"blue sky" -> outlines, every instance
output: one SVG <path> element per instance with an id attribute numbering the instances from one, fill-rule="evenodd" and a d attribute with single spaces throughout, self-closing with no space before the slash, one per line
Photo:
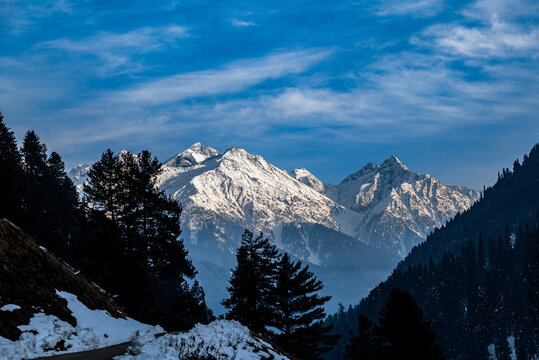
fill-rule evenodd
<path id="1" fill-rule="evenodd" d="M 415 171 L 429 173 L 446 183 L 467 185 L 479 189 L 494 182 L 497 171 L 528 151 L 539 138 L 539 6 L 535 1 L 519 0 L 283 1 L 40 1 L 4 0 L 0 5 L 0 108 L 20 140 L 26 130 L 35 129 L 50 149 L 61 153 L 68 167 L 84 162 L 92 162 L 107 148 L 137 151 L 147 148 L 163 160 L 199 141 L 219 149 L 238 145 L 286 170 L 304 166 L 325 182 L 336 183 L 371 160 L 378 163 L 393 154 Z"/>

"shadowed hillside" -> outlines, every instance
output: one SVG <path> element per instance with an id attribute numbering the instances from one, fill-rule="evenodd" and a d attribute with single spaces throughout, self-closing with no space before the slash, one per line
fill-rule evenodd
<path id="1" fill-rule="evenodd" d="M 77 296 L 79 300 L 91 309 L 103 309 L 113 316 L 125 318 L 123 313 L 99 287 L 87 281 L 68 265 L 62 262 L 34 243 L 30 237 L 10 222 L 0 218 L 0 308 L 8 304 L 15 304 L 21 307 L 12 311 L 0 311 L 0 336 L 13 340 L 17 340 L 22 332 L 16 326 L 27 324 L 34 313 L 41 311 L 49 315 L 54 315 L 74 326 L 76 325 L 76 320 L 68 309 L 66 300 L 56 294 L 56 290 L 68 292 Z"/>

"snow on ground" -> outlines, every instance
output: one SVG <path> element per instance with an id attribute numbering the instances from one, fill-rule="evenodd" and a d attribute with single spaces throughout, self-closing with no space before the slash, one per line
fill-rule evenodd
<path id="1" fill-rule="evenodd" d="M 226 360 L 231 359 L 254 360 L 270 359 L 279 360 L 288 360 L 288 358 L 281 354 L 269 344 L 262 340 L 253 336 L 248 328 L 235 321 L 218 320 L 208 325 L 197 325 L 189 332 L 176 335 L 169 334 L 156 338 L 154 334 L 147 332 L 142 332 L 133 340 L 133 344 L 125 355 L 116 357 L 115 360 L 148 360 L 207 359 L 219 359 Z"/>
<path id="2" fill-rule="evenodd" d="M 130 341 L 138 331 L 143 330 L 148 333 L 156 333 L 163 332 L 162 328 L 144 324 L 129 318 L 124 319 L 112 317 L 109 313 L 103 310 L 91 310 L 78 300 L 75 295 L 61 291 L 57 291 L 58 295 L 67 300 L 69 309 L 77 320 L 76 328 L 52 315 L 47 315 L 41 312 L 34 314 L 29 323 L 18 327 L 22 332 L 19 340 L 13 341 L 0 337 L 0 359 L 18 360 L 23 358 L 28 359 L 70 352 L 75 352 L 95 349 Z"/>
<path id="3" fill-rule="evenodd" d="M 12 312 L 12 311 L 20 309 L 20 306 L 13 304 L 7 304 L 0 308 L 0 311 L 8 311 Z"/>

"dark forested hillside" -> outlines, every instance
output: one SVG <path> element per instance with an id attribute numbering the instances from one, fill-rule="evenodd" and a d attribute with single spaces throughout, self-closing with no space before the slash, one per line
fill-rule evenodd
<path id="1" fill-rule="evenodd" d="M 517 359 L 532 359 L 538 352 L 537 325 L 538 321 L 537 304 L 539 264 L 539 232 L 538 228 L 539 192 L 539 146 L 536 145 L 522 163 L 515 162 L 513 171 L 505 169 L 494 186 L 485 190 L 481 199 L 468 211 L 458 216 L 433 234 L 421 245 L 415 248 L 386 281 L 377 286 L 360 304 L 347 310 L 343 309 L 329 318 L 336 332 L 342 336 L 338 345 L 327 356 L 328 360 L 345 358 L 345 348 L 351 332 L 357 328 L 357 320 L 360 313 L 376 321 L 379 310 L 394 287 L 410 292 L 433 325 L 438 334 L 438 340 L 448 359 L 488 359 L 489 352 L 495 352 L 498 360 L 509 359 L 512 352 L 516 353 Z"/>
<path id="2" fill-rule="evenodd" d="M 402 270 L 412 265 L 428 263 L 430 257 L 435 262 L 439 262 L 446 252 L 450 251 L 456 254 L 461 250 L 461 246 L 471 240 L 476 246 L 480 235 L 484 237 L 497 236 L 504 233 L 506 225 L 513 231 L 518 226 L 532 219 L 539 208 L 539 143 L 531 149 L 529 155 L 525 155 L 521 164 L 518 159 L 514 162 L 512 172 L 507 168 L 501 172 L 495 185 L 485 189 L 480 200 L 468 210 L 458 215 L 444 226 L 428 236 L 425 242 L 413 248 L 407 257 L 397 267 Z"/>

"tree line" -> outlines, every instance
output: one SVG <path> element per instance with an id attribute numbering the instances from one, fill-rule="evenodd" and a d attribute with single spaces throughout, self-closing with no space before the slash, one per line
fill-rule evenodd
<path id="1" fill-rule="evenodd" d="M 48 155 L 47 147 L 33 130 L 27 132 L 19 149 L 13 132 L 8 128 L 0 113 L 0 215 L 18 225 L 32 236 L 36 242 L 82 271 L 83 275 L 102 286 L 133 317 L 140 321 L 178 330 L 188 329 L 196 323 L 207 323 L 213 316 L 205 303 L 203 290 L 195 279 L 196 270 L 187 256 L 187 251 L 179 237 L 181 233 L 180 224 L 181 206 L 155 186 L 155 177 L 161 170 L 161 163 L 147 151 L 136 154 L 128 152 L 117 154 L 108 149 L 90 169 L 81 200 L 73 183 L 66 173 L 64 163 L 58 153 L 52 152 Z"/>
<path id="2" fill-rule="evenodd" d="M 480 238 L 476 247 L 471 241 L 462 248 L 460 257 L 448 252 L 437 265 L 432 260 L 428 265 L 416 265 L 403 272 L 397 270 L 383 283 L 378 286 L 358 306 L 349 308 L 329 317 L 329 322 L 334 324 L 337 333 L 344 333 L 354 327 L 352 320 L 362 314 L 372 319 L 393 286 L 405 289 L 415 297 L 438 334 L 439 344 L 449 359 L 489 359 L 493 353 L 498 360 L 510 360 L 513 353 L 518 360 L 533 360 L 539 353 L 539 228 L 535 221 L 532 225 L 520 226 L 515 233 L 507 231 L 505 236 L 484 240 Z M 342 343 L 331 358 L 343 357 L 345 349 Z"/>

